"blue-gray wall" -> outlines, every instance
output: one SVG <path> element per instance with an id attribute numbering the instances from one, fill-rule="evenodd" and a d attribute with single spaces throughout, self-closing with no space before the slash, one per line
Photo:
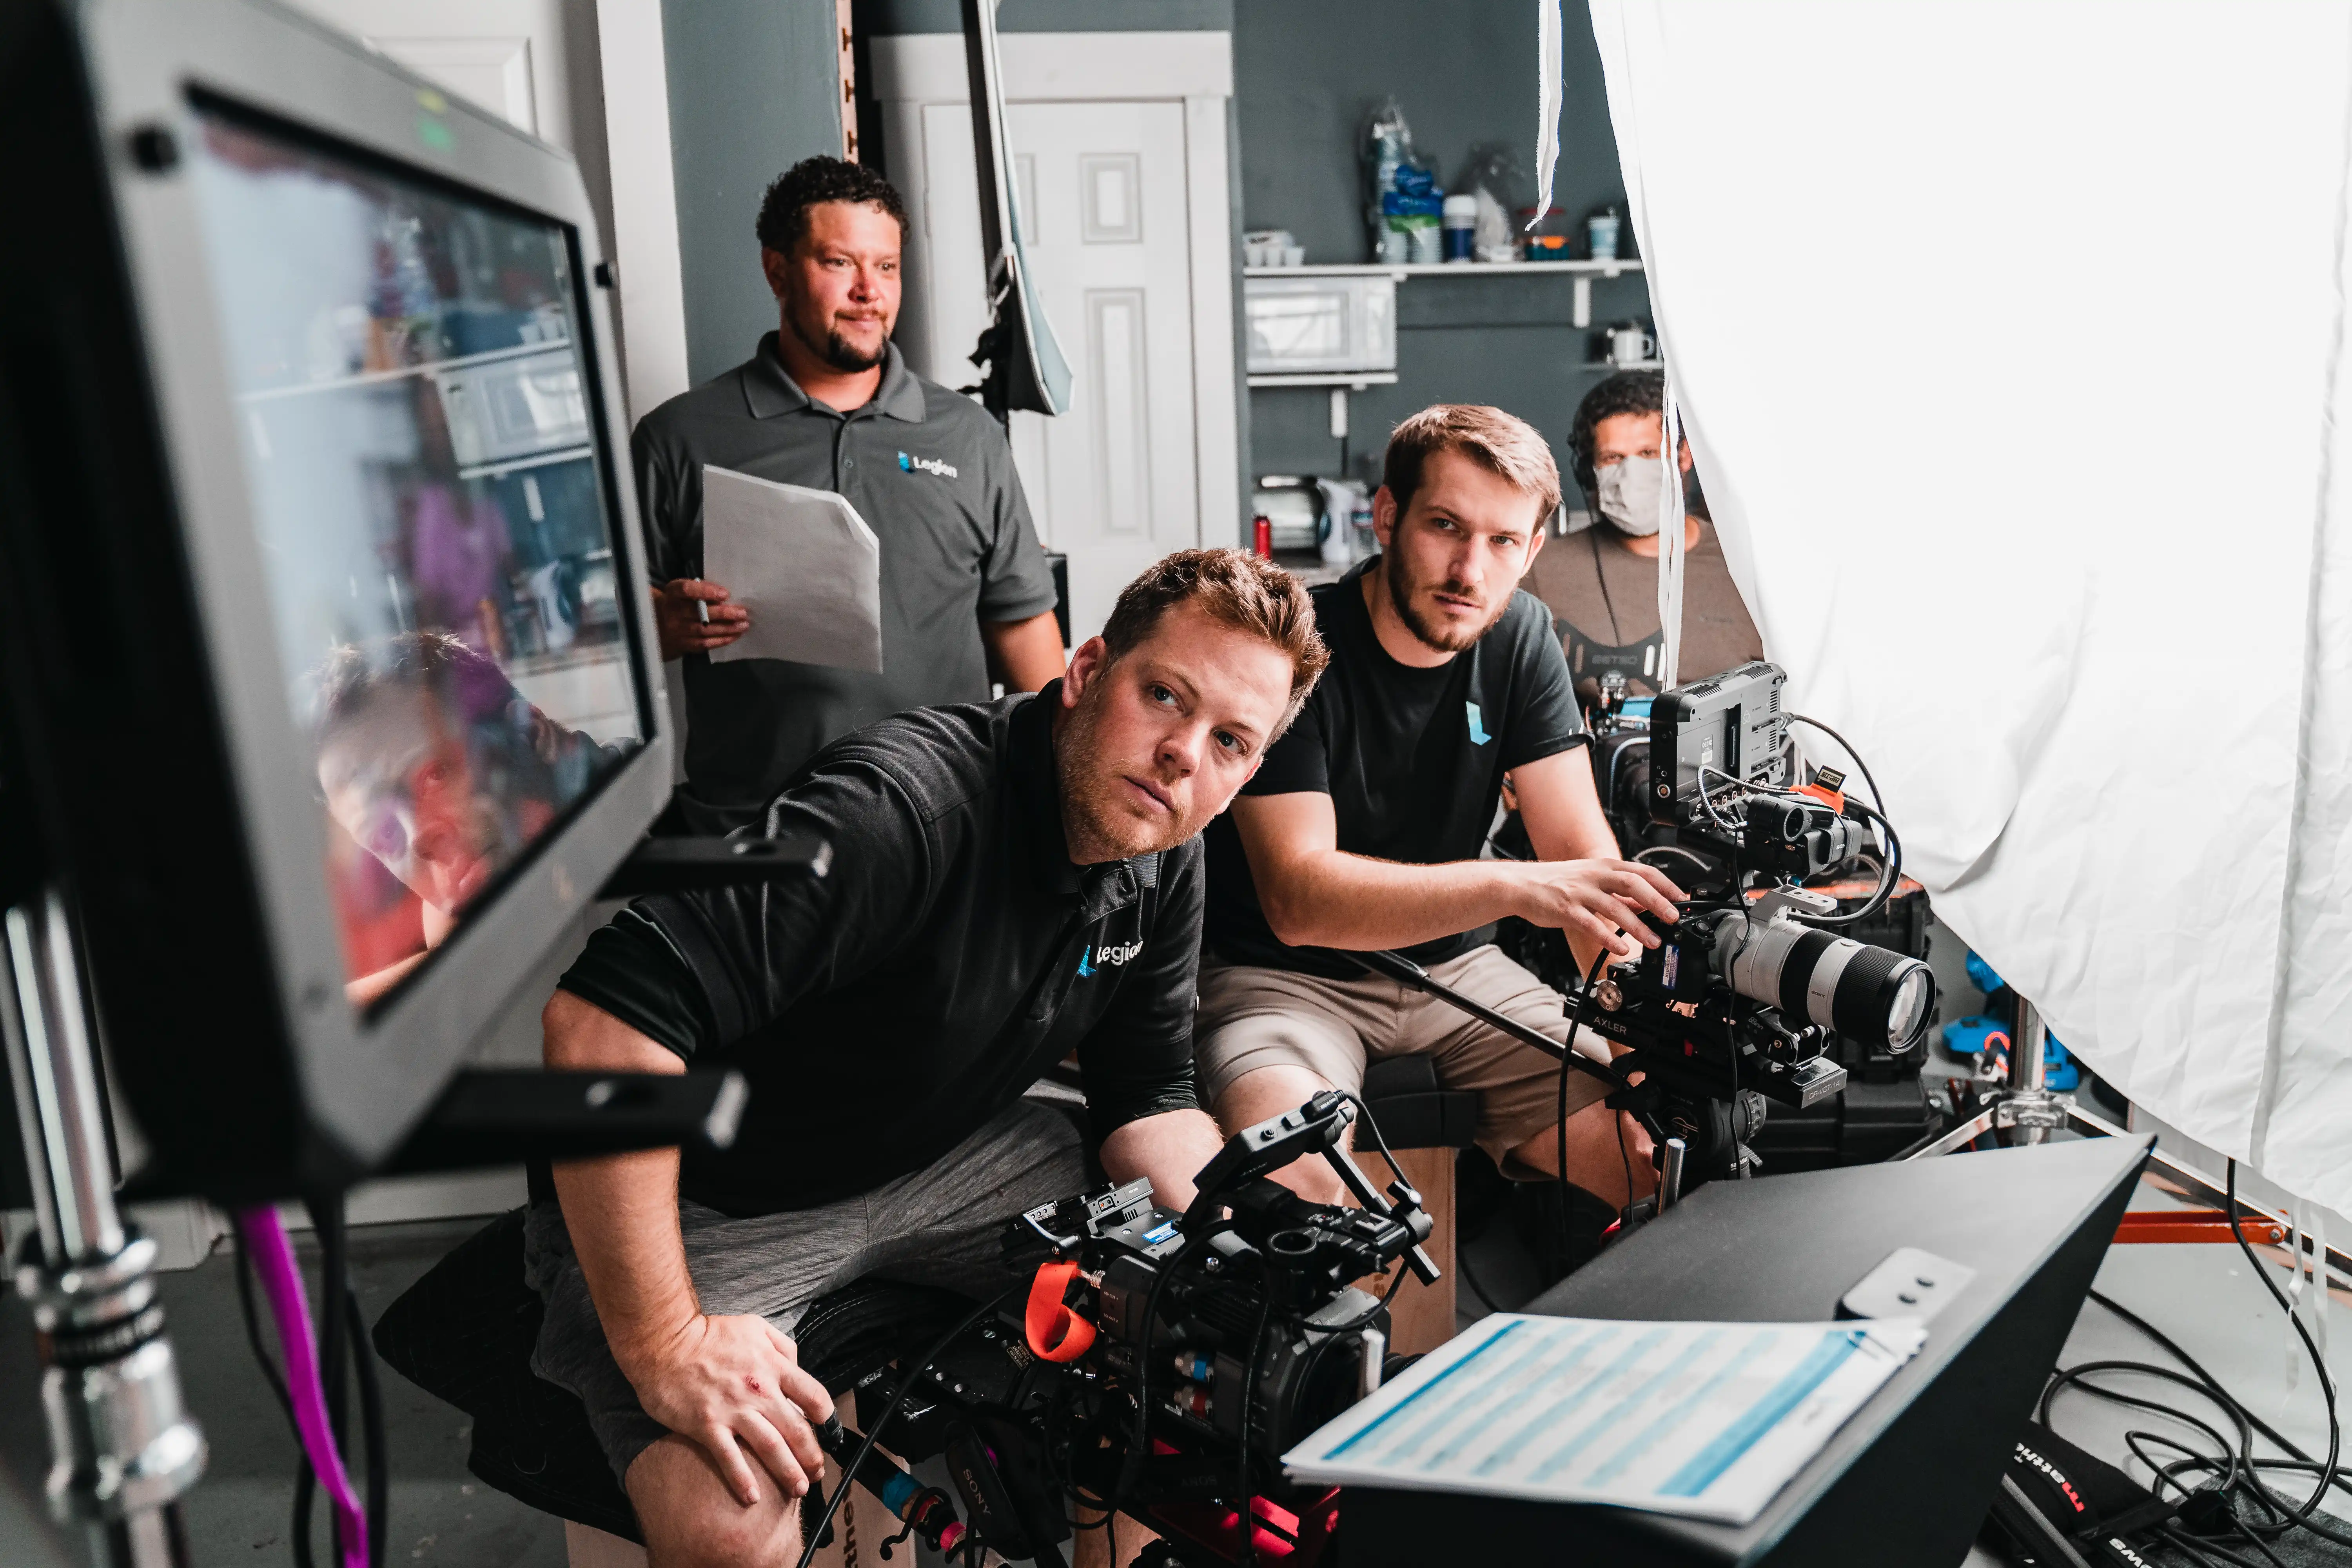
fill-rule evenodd
<path id="1" fill-rule="evenodd" d="M 663 0 L 663 23 L 689 375 L 698 384 L 750 357 L 761 334 L 776 328 L 776 307 L 763 279 L 753 226 L 761 197 L 774 177 L 802 157 L 841 151 L 834 0 Z"/>
<path id="2" fill-rule="evenodd" d="M 1234 10 L 1237 104 L 1246 227 L 1290 229 L 1314 263 L 1368 261 L 1358 137 L 1369 111 L 1387 94 L 1399 99 L 1423 158 L 1433 157 L 1441 183 L 1452 189 L 1472 144 L 1507 141 L 1531 179 L 1537 109 L 1536 14 L 1526 0 L 1243 0 Z M 1549 437 L 1565 470 L 1565 431 L 1577 402 L 1596 379 L 1588 333 L 1570 327 L 1571 280 L 1557 275 L 1410 279 L 1400 285 L 1399 383 L 1352 397 L 1350 458 L 1360 474 L 1402 416 L 1435 401 L 1496 404 L 1531 421 Z M 1583 5 L 1565 4 L 1565 96 L 1553 202 L 1573 216 L 1623 195 L 1599 58 Z M 1258 472 L 1338 473 L 1340 445 L 1328 435 L 1328 395 L 1319 389 L 1256 389 L 1250 394 L 1250 443 Z M 1648 317 L 1647 292 L 1637 274 L 1594 283 L 1594 323 Z"/>

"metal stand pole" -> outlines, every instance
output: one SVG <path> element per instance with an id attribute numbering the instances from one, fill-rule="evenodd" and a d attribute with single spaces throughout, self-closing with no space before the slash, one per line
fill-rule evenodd
<path id="1" fill-rule="evenodd" d="M 175 1501 L 202 1474 L 207 1453 L 203 1435 L 184 1411 L 174 1360 L 152 1276 L 157 1246 L 126 1227 L 117 1211 L 93 1040 L 94 1022 L 69 912 L 51 889 L 37 901 L 7 908 L 0 923 L 0 1026 L 26 1150 L 38 1224 L 15 1269 L 17 1290 L 32 1303 L 47 1367 L 42 1391 L 55 1459 L 45 1488 L 54 1514 L 87 1529 L 94 1559 L 118 1568 L 185 1568 L 189 1556 Z"/>
<path id="2" fill-rule="evenodd" d="M 2017 1017 L 2011 1043 L 2009 1104 L 2019 1143 L 2038 1144 L 2047 1141 L 2049 1132 L 2065 1125 L 2068 1104 L 2046 1088 L 2046 1026 L 2032 1004 L 2021 996 L 2016 1002 Z"/>

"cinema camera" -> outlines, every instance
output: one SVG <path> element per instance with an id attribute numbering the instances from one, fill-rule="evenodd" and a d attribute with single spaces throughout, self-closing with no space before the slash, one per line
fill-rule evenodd
<path id="1" fill-rule="evenodd" d="M 973 1319 L 926 1360 L 879 1372 L 858 1390 L 862 1406 L 884 1410 L 873 1429 L 908 1461 L 944 1454 L 963 1513 L 845 1430 L 824 1433 L 829 1447 L 926 1542 L 977 1563 L 983 1547 L 1009 1559 L 1059 1563 L 1070 1495 L 1107 1500 L 1163 1538 L 1148 1562 L 1195 1564 L 1276 1560 L 1311 1568 L 1327 1547 L 1338 1511 L 1336 1489 L 1296 1489 L 1283 1478 L 1277 1456 L 1380 1386 L 1386 1356 L 1388 1305 L 1354 1286 L 1399 1260 L 1425 1283 L 1440 1275 L 1420 1246 L 1433 1227 L 1417 1193 L 1400 1182 L 1381 1195 L 1344 1151 L 1357 1102 L 1330 1090 L 1236 1135 L 1200 1174 L 1197 1198 L 1182 1215 L 1156 1206 L 1144 1179 L 1034 1208 L 1008 1226 L 1004 1256 L 1016 1271 L 1035 1270 L 1024 1308 Z M 1268 1173 L 1310 1153 L 1323 1156 L 1362 1207 L 1313 1205 L 1268 1179 Z"/>
<path id="2" fill-rule="evenodd" d="M 1916 1049 L 1935 1013 L 1936 982 L 1924 962 L 1826 930 L 1867 920 L 1884 905 L 1900 879 L 1900 840 L 1876 808 L 1843 792 L 1844 774 L 1821 768 L 1808 784 L 1790 786 L 1784 670 L 1760 660 L 1660 695 L 1649 711 L 1647 796 L 1652 858 L 1663 848 L 1675 857 L 1672 873 L 1696 891 L 1675 922 L 1651 920 L 1662 945 L 1594 980 L 1581 994 L 1577 1022 L 1629 1048 L 1617 1066 L 1643 1073 L 1646 1088 L 1625 1098 L 1689 1143 L 1696 1174 L 1744 1174 L 1755 1162 L 1748 1145 L 1771 1103 L 1801 1110 L 1839 1095 L 1848 1074 L 1827 1052 L 1841 1034 L 1899 1057 Z M 1837 899 L 1800 886 L 1871 859 L 1879 862 L 1877 888 L 1860 909 L 1842 912 Z"/>

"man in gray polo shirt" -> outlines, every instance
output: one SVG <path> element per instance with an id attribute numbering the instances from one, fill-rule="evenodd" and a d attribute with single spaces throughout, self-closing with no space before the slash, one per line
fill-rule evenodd
<path id="1" fill-rule="evenodd" d="M 688 703 L 687 779 L 663 825 L 668 831 L 720 833 L 750 820 L 810 756 L 840 735 L 908 708 L 986 700 L 992 672 L 1011 690 L 1038 690 L 1064 670 L 1055 590 L 1002 430 L 975 403 L 913 374 L 889 339 L 898 312 L 905 209 L 897 191 L 874 170 L 819 156 L 795 164 L 767 191 L 756 225 L 764 273 L 780 306 L 780 331 L 762 337 L 751 361 L 659 406 L 638 424 L 632 443 L 664 658 L 683 658 Z M 843 494 L 880 538 L 883 667 L 879 674 L 762 658 L 713 664 L 707 655 L 742 636 L 751 618 L 720 584 L 701 579 L 704 465 Z"/>

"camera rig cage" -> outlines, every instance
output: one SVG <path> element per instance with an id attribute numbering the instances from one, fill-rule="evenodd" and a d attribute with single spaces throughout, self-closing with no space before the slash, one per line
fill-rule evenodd
<path id="1" fill-rule="evenodd" d="M 1845 774 L 1818 768 L 1810 783 L 1792 785 L 1783 669 L 1760 660 L 1662 694 L 1650 704 L 1646 795 L 1653 847 L 1677 849 L 1677 873 L 1698 885 L 1675 922 L 1649 920 L 1662 942 L 1633 963 L 1591 975 L 1574 1007 L 1577 1022 L 1625 1049 L 1615 1065 L 1644 1081 L 1624 1098 L 1690 1142 L 1695 1175 L 1747 1174 L 1757 1161 L 1748 1144 L 1772 1103 L 1802 1110 L 1842 1093 L 1848 1075 L 1830 1053 L 1838 1034 L 1870 1041 L 1898 1056 L 1916 1047 L 1935 1013 L 1933 973 L 1921 961 L 1838 934 L 1834 928 L 1869 919 L 1900 881 L 1901 842 L 1876 806 L 1844 791 Z M 1837 900 L 1799 885 L 1874 858 L 1880 868 L 1876 890 L 1859 909 L 1842 913 Z"/>
<path id="2" fill-rule="evenodd" d="M 819 1436 L 844 1468 L 931 1547 L 976 1564 L 984 1548 L 1010 1559 L 1060 1565 L 1071 1500 L 1129 1515 L 1162 1538 L 1144 1562 L 1203 1565 L 1251 1561 L 1313 1567 L 1330 1543 L 1338 1490 L 1291 1486 L 1277 1456 L 1381 1385 L 1386 1362 L 1388 1305 L 1356 1284 L 1397 1264 L 1428 1284 L 1441 1276 L 1421 1246 L 1433 1227 L 1417 1192 L 1397 1181 L 1382 1195 L 1347 1155 L 1344 1137 L 1360 1101 L 1327 1090 L 1300 1107 L 1236 1133 L 1199 1175 L 1196 1199 L 1181 1215 L 1155 1205 L 1148 1179 L 1041 1205 L 1007 1224 L 1005 1261 L 1031 1282 L 1018 1309 L 1010 1291 L 976 1311 L 925 1356 L 877 1372 L 858 1389 L 862 1404 L 880 1411 L 866 1438 L 831 1421 Z M 1267 1178 L 1273 1170 L 1319 1153 L 1362 1206 L 1314 1205 Z M 956 1496 L 922 1486 L 875 1443 L 883 1436 L 903 1460 L 944 1456 Z"/>

